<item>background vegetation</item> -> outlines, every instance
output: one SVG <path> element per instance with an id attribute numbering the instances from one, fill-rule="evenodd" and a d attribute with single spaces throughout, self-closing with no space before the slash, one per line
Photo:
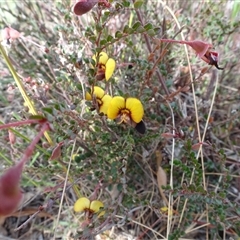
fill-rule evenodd
<path id="1" fill-rule="evenodd" d="M 54 143 L 52 147 L 43 137 L 29 163 L 25 167 L 21 185 L 24 191 L 24 202 L 17 212 L 4 220 L 0 228 L 1 239 L 7 236 L 11 239 L 214 239 L 238 239 L 240 235 L 240 166 L 239 71 L 240 24 L 239 5 L 237 1 L 134 1 L 126 0 L 112 1 L 110 9 L 97 5 L 88 13 L 79 17 L 73 14 L 71 1 L 5 1 L 0 11 L 2 29 L 9 25 L 42 47 L 20 39 L 12 41 L 9 56 L 39 114 L 43 114 L 55 129 L 49 133 Z M 105 88 L 106 82 L 93 80 L 95 72 L 89 67 L 94 54 L 103 50 L 116 61 L 117 66 L 113 76 L 107 84 L 111 95 L 131 96 L 139 98 L 144 106 L 144 120 L 147 130 L 144 136 L 126 124 L 119 125 L 92 110 L 92 102 L 85 101 L 85 92 L 94 84 Z M 31 116 L 5 63 L 1 57 L 0 110 L 0 119 L 2 123 L 27 119 Z M 31 125 L 15 129 L 16 143 L 10 144 L 7 131 L 0 131 L 1 171 L 16 163 L 39 129 Z M 213 44 L 214 50 L 220 54 L 219 64 L 225 70 L 218 70 L 199 59 L 191 48 L 176 44 L 158 43 L 161 38 L 182 40 L 182 36 L 187 40 L 200 40 Z M 73 208 L 74 202 L 80 197 L 94 196 L 104 203 L 106 214 L 100 218 L 94 217 L 89 224 L 83 224 L 86 218 L 83 213 L 74 213 Z M 55 160 L 49 160 L 59 142 L 63 142 L 61 157 Z M 25 224 L 21 226 L 40 206 L 44 206 L 44 210 Z M 18 231 L 13 230 L 21 225 Z"/>

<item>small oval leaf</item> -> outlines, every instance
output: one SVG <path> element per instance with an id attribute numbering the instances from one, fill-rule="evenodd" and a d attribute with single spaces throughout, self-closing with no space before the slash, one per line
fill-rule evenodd
<path id="1" fill-rule="evenodd" d="M 135 30 L 137 30 L 141 25 L 141 23 L 139 22 L 138 22 L 134 23 L 135 24 L 131 27 Z"/>
<path id="2" fill-rule="evenodd" d="M 122 37 L 123 35 L 123 33 L 119 31 L 118 30 L 115 34 L 115 38 L 119 38 L 118 39 Z"/>
<path id="3" fill-rule="evenodd" d="M 140 8 L 142 6 L 143 2 L 143 0 L 138 0 L 134 2 L 134 8 Z"/>
<path id="4" fill-rule="evenodd" d="M 107 38 L 107 42 L 111 42 L 114 38 L 110 35 L 108 35 Z"/>
<path id="5" fill-rule="evenodd" d="M 148 24 L 144 25 L 144 29 L 148 31 L 148 30 L 153 29 L 153 25 L 150 23 L 146 23 Z"/>

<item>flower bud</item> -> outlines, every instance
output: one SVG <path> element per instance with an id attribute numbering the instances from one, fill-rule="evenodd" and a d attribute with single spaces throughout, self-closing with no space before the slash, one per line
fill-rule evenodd
<path id="1" fill-rule="evenodd" d="M 88 12 L 95 6 L 98 1 L 96 0 L 76 0 L 78 1 L 74 4 L 73 8 L 73 12 L 77 15 L 80 16 Z"/>

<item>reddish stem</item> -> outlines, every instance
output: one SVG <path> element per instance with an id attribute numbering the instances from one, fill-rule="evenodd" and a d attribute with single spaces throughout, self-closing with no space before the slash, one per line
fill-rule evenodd
<path id="1" fill-rule="evenodd" d="M 28 119 L 26 120 L 20 121 L 6 124 L 0 125 L 0 130 L 3 129 L 14 127 L 18 127 L 22 125 L 31 124 L 41 124 L 47 121 L 46 119 Z"/>
<path id="2" fill-rule="evenodd" d="M 156 73 L 160 83 L 166 95 L 168 96 L 169 94 L 168 90 L 163 77 L 162 76 L 159 70 L 156 70 Z M 143 34 L 144 38 L 146 42 L 147 47 L 149 52 L 152 53 L 152 49 L 151 45 L 150 40 L 147 34 Z M 143 21 L 142 16 L 140 11 L 136 9 L 136 11 L 135 9 L 138 19 L 141 23 L 143 26 Z M 133 0 L 133 4 L 135 1 L 136 0 Z"/>
<path id="3" fill-rule="evenodd" d="M 174 43 L 185 44 L 189 45 L 189 43 L 190 42 L 181 40 L 167 39 L 159 39 L 163 42 Z"/>
<path id="4" fill-rule="evenodd" d="M 21 160 L 22 162 L 26 163 L 33 153 L 35 146 L 43 135 L 44 135 L 44 132 L 50 130 L 50 127 L 48 122 L 46 122 L 41 128 L 39 132 L 32 142 L 31 143 L 26 149 L 24 152 L 24 154 Z"/>
<path id="5" fill-rule="evenodd" d="M 201 58 L 203 58 L 206 53 L 212 48 L 212 45 L 204 42 L 200 40 L 186 41 L 181 40 L 165 39 L 161 39 L 162 42 L 174 43 L 185 44 L 191 47 L 195 50 L 197 55 Z"/>
<path id="6" fill-rule="evenodd" d="M 96 200 L 97 199 L 97 195 L 99 191 L 102 187 L 102 179 L 100 179 L 99 182 L 95 188 L 93 193 L 92 194 L 89 198 L 90 201 Z"/>

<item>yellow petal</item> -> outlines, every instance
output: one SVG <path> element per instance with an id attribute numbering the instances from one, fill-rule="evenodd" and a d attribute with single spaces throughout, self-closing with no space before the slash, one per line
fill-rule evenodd
<path id="1" fill-rule="evenodd" d="M 78 153 L 74 153 L 72 156 L 72 160 L 76 160 L 75 159 L 79 154 Z"/>
<path id="2" fill-rule="evenodd" d="M 112 99 L 113 98 L 109 95 L 104 95 L 104 97 L 102 99 L 102 104 L 99 109 L 100 114 L 101 112 L 105 114 L 107 114 L 108 108 L 110 103 Z"/>
<path id="3" fill-rule="evenodd" d="M 163 214 L 168 215 L 168 207 L 165 206 L 165 207 L 160 208 L 160 212 Z M 173 212 L 171 209 L 169 212 L 170 217 L 172 214 L 173 216 Z"/>
<path id="4" fill-rule="evenodd" d="M 92 97 L 90 93 L 88 92 L 86 92 L 85 99 L 89 101 L 92 100 Z"/>
<path id="5" fill-rule="evenodd" d="M 94 90 L 93 93 L 96 97 L 97 98 L 102 99 L 102 98 L 104 95 L 104 90 L 101 88 L 97 86 L 94 86 Z"/>
<path id="6" fill-rule="evenodd" d="M 103 214 L 106 212 L 102 211 L 101 212 L 100 208 L 104 208 L 104 206 L 102 202 L 97 200 L 95 200 L 91 202 L 90 207 L 90 211 L 91 209 L 94 213 L 98 213 L 99 211 L 99 209 L 100 211 L 99 216 L 105 215 Z"/>
<path id="7" fill-rule="evenodd" d="M 119 114 L 121 109 L 125 109 L 125 99 L 123 97 L 117 96 L 115 97 L 113 97 L 110 103 L 108 108 L 107 115 L 109 119 L 114 119 L 118 117 L 118 113 Z"/>
<path id="8" fill-rule="evenodd" d="M 144 112 L 143 106 L 141 102 L 136 98 L 127 98 L 126 101 L 126 107 L 129 111 L 130 109 L 131 114 L 131 118 L 135 123 L 139 123 L 142 120 Z"/>
<path id="9" fill-rule="evenodd" d="M 99 56 L 99 58 L 98 63 L 101 64 L 105 65 L 108 60 L 108 55 L 104 52 L 100 52 L 99 55 L 95 55 L 91 58 L 97 63 L 97 57 L 95 56 Z"/>
<path id="10" fill-rule="evenodd" d="M 99 57 L 99 63 L 105 65 L 107 63 L 108 59 L 108 55 L 104 52 L 100 52 Z"/>
<path id="11" fill-rule="evenodd" d="M 114 59 L 110 58 L 109 58 L 106 63 L 105 68 L 105 78 L 107 82 L 111 77 L 112 76 L 116 66 L 116 63 Z"/>
<path id="12" fill-rule="evenodd" d="M 77 212 L 81 212 L 85 210 L 85 209 L 89 209 L 90 207 L 90 200 L 87 198 L 83 197 L 81 198 L 80 198 L 75 202 L 74 207 L 74 211 Z"/>

